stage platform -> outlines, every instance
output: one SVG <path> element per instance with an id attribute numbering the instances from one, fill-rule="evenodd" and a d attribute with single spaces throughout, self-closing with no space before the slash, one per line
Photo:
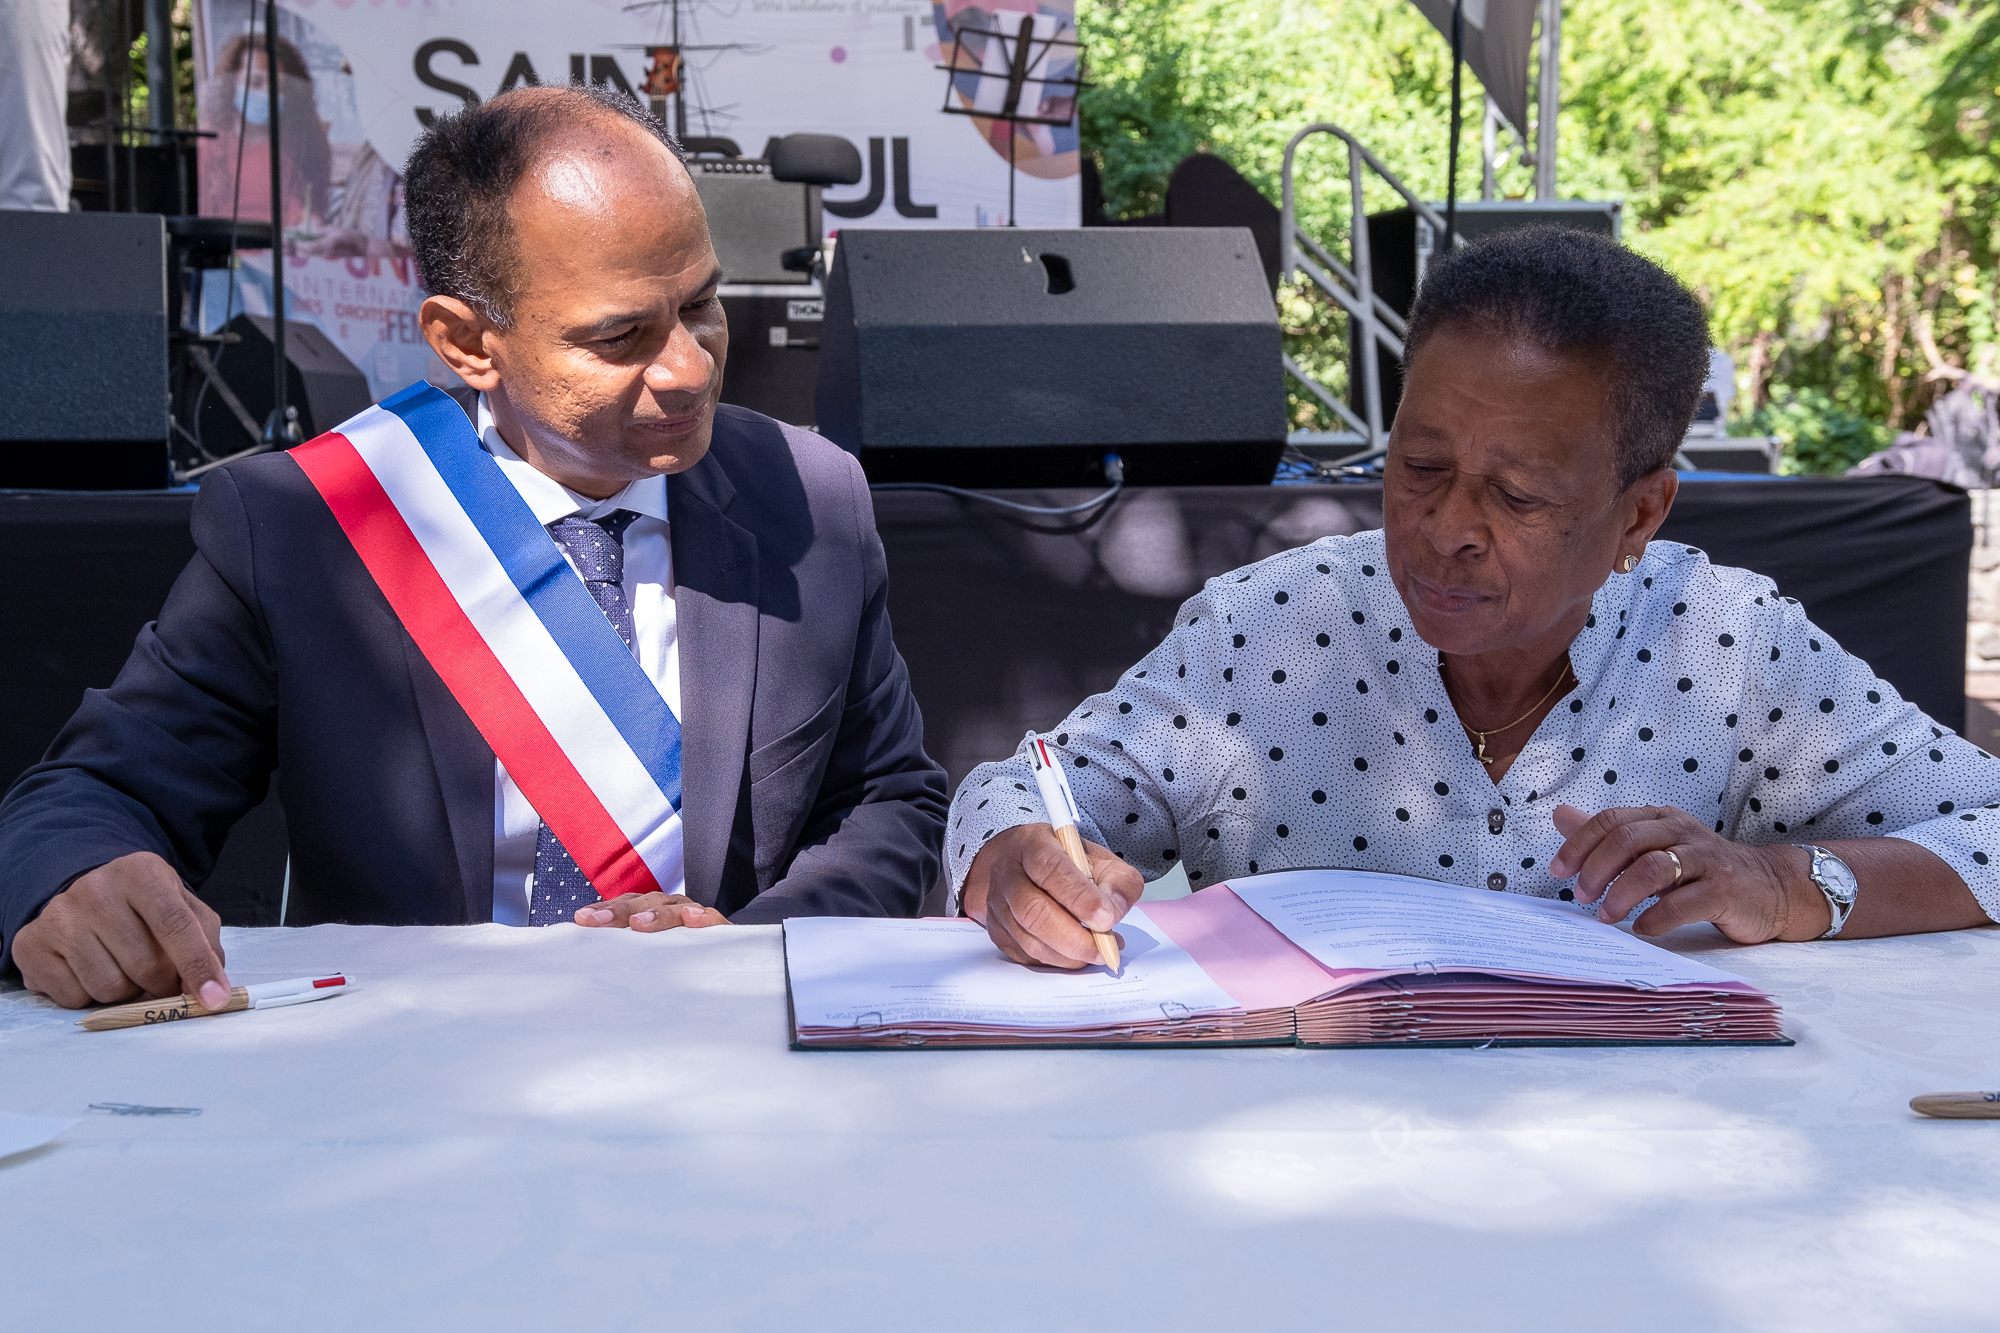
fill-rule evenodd
<path id="1" fill-rule="evenodd" d="M 1053 726 L 1081 697 L 1105 688 L 1167 633 L 1176 608 L 1204 579 L 1322 536 L 1379 526 L 1379 486 L 1134 488 L 1086 524 L 1032 520 L 933 492 L 877 492 L 876 511 L 890 566 L 892 619 L 925 717 L 928 748 L 957 782 L 978 762 L 1011 752 L 1026 728 Z M 1962 730 L 1970 511 L 1965 492 L 1915 477 L 1689 482 L 1661 537 L 1701 547 L 1717 562 L 1767 573 L 1826 630 L 1945 726 Z M 193 550 L 187 529 L 191 494 L 0 492 L 0 676 L 7 702 L 0 714 L 0 781 L 7 782 L 38 758 L 88 687 L 108 684 Z M 234 925 L 274 924 L 284 848 L 282 820 L 270 805 L 240 825 L 209 892 Z M 1073 504 L 1087 492 L 1006 492 L 1027 504 Z"/>

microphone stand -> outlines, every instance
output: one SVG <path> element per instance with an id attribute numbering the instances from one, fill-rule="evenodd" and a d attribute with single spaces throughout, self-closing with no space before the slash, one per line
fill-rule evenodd
<path id="1" fill-rule="evenodd" d="M 280 73 L 278 61 L 277 0 L 265 0 L 265 40 L 272 237 L 272 298 L 274 377 L 273 408 L 265 424 L 262 445 L 268 449 L 285 449 L 302 441 L 297 409 L 288 404 L 289 366 L 286 351 L 286 298 L 283 272 L 285 257 L 283 230 Z"/>
<path id="2" fill-rule="evenodd" d="M 1453 253 L 1456 239 L 1456 182 L 1461 130 L 1461 76 L 1463 41 L 1463 0 L 1454 0 L 1451 35 L 1453 68 L 1452 72 L 1446 220 L 1445 251 L 1447 258 Z"/>

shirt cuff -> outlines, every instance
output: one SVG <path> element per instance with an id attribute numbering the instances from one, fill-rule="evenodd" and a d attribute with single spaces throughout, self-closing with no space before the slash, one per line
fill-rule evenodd
<path id="1" fill-rule="evenodd" d="M 949 878 L 948 915 L 961 916 L 963 887 L 973 861 L 987 840 L 999 833 L 1029 823 L 1046 822 L 1031 769 L 1024 757 L 1017 755 L 1009 760 L 979 765 L 966 779 L 955 796 L 947 821 L 946 862 Z"/>

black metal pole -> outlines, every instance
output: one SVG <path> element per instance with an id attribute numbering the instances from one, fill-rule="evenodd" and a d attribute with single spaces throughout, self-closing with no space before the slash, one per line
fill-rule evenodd
<path id="1" fill-rule="evenodd" d="M 1461 128 L 1461 86 L 1463 39 L 1463 0 L 1455 0 L 1452 23 L 1452 69 L 1445 250 L 1447 258 L 1454 251 L 1456 237 L 1456 213 L 1457 173 Z"/>
<path id="2" fill-rule="evenodd" d="M 117 148 L 118 133 L 114 126 L 125 118 L 117 113 L 115 83 L 120 44 L 117 38 L 119 16 L 117 4 L 105 4 L 101 11 L 100 38 L 102 42 L 100 76 L 104 101 L 105 210 L 109 212 L 119 212 Z"/>
<path id="3" fill-rule="evenodd" d="M 119 72 L 120 104 L 118 117 L 121 127 L 131 123 L 132 84 L 129 54 L 131 31 L 131 15 L 128 0 L 118 0 L 116 7 L 120 59 Z M 139 212 L 136 165 L 136 146 L 130 132 L 121 128 L 119 136 L 125 150 L 122 177 L 125 183 L 130 211 Z"/>
<path id="4" fill-rule="evenodd" d="M 680 0 L 671 0 L 672 27 L 671 35 L 675 57 L 675 115 L 674 132 L 676 139 L 684 148 L 687 135 L 686 91 L 689 75 L 681 45 Z"/>
<path id="5" fill-rule="evenodd" d="M 1008 135 L 1009 187 L 1009 227 L 1017 226 L 1016 213 L 1016 139 L 1018 135 L 1018 110 L 1031 60 L 1031 48 L 1035 27 L 1034 16 L 1022 16 L 1017 29 L 1015 45 L 1009 65 L 1008 81 L 1000 114 Z"/>
<path id="6" fill-rule="evenodd" d="M 272 237 L 272 300 L 274 376 L 274 406 L 265 428 L 265 441 L 270 447 L 282 449 L 295 442 L 288 409 L 288 362 L 286 352 L 286 308 L 283 270 L 285 255 L 283 232 L 281 120 L 276 0 L 265 0 L 265 40 Z"/>
<path id="7" fill-rule="evenodd" d="M 155 130 L 173 130 L 176 126 L 173 69 L 173 38 L 171 22 L 171 0 L 143 0 L 147 45 L 146 70 L 149 92 L 149 121 Z"/>

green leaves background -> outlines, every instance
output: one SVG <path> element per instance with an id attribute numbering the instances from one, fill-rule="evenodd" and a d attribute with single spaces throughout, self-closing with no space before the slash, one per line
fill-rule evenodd
<path id="1" fill-rule="evenodd" d="M 1760 426 L 1793 440 L 1787 463 L 1798 470 L 1837 470 L 1917 421 L 1964 372 L 1999 376 L 2000 242 L 2000 0 L 1906 6 L 1863 0 L 1570 0 L 1565 9 L 1559 185 L 1564 197 L 1626 200 L 1626 241 L 1678 272 L 1704 296 L 1716 339 L 1738 362 L 1737 430 Z M 1196 148 L 1220 153 L 1276 201 L 1283 144 L 1305 122 L 1329 119 L 1353 131 L 1417 192 L 1444 197 L 1450 52 L 1432 28 L 1404 0 L 1079 0 L 1079 20 L 1096 86 L 1083 98 L 1083 141 L 1101 166 L 1109 212 L 1128 215 L 1156 211 L 1171 167 Z M 1280 294 L 1289 351 L 1335 387 L 1344 385 L 1343 321 L 1310 292 Z M 1344 162 L 1333 139 L 1322 139 L 1302 194 L 1302 216 L 1338 253 L 1346 250 Z M 1460 197 L 1479 193 L 1477 82 L 1469 80 L 1467 132 L 1460 165 Z M 1502 195 L 1530 194 L 1531 176 L 1515 148 L 1498 174 Z M 1331 428 L 1324 411 L 1301 393 L 1292 405 L 1296 424 Z M 1369 206 L 1392 205 L 1386 189 Z"/>

